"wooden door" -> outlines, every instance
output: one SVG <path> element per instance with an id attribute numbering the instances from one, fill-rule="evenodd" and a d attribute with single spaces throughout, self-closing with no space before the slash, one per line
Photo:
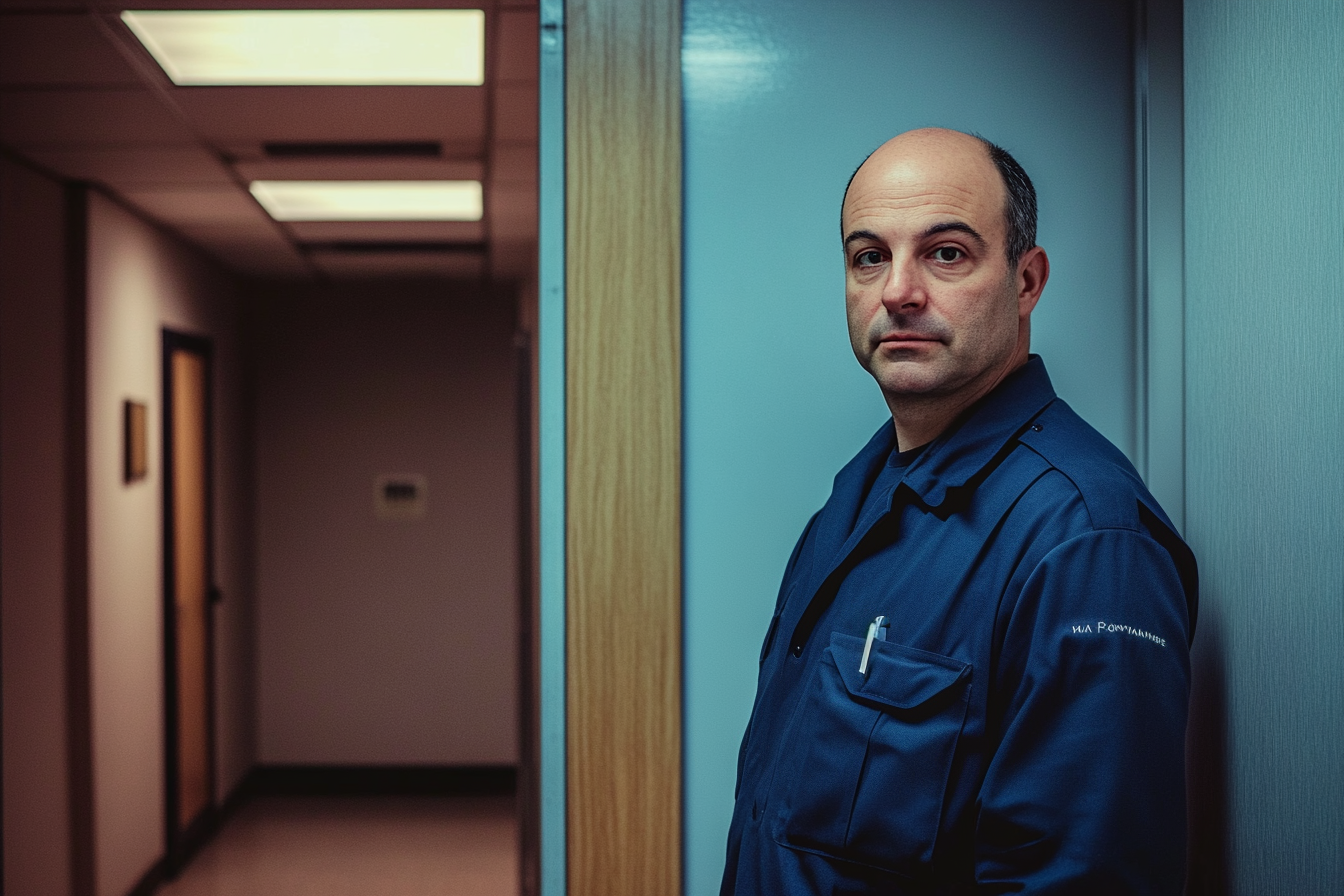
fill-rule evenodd
<path id="1" fill-rule="evenodd" d="M 214 809 L 211 615 L 210 434 L 210 379 L 208 342 L 165 331 L 164 360 L 165 390 L 165 587 L 167 766 L 168 852 L 171 864 L 179 864 L 199 839 Z"/>

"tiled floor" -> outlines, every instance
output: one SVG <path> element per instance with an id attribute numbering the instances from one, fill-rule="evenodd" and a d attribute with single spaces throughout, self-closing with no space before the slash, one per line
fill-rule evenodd
<path id="1" fill-rule="evenodd" d="M 513 797 L 257 797 L 241 807 L 179 877 L 158 890 L 158 896 L 518 896 L 518 836 Z"/>

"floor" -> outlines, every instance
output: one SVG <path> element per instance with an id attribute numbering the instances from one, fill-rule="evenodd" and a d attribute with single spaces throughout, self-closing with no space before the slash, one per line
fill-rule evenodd
<path id="1" fill-rule="evenodd" d="M 242 806 L 176 880 L 158 889 L 158 896 L 485 896 L 518 896 L 518 835 L 513 796 L 461 796 L 445 797 L 255 797 Z"/>

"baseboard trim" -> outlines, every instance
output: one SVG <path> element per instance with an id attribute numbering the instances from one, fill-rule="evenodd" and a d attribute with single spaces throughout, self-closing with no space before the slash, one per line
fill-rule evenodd
<path id="1" fill-rule="evenodd" d="M 159 858 L 145 873 L 132 889 L 128 892 L 126 896 L 153 896 L 162 885 L 168 881 L 167 863 L 165 858 Z"/>
<path id="2" fill-rule="evenodd" d="M 494 796 L 512 795 L 516 792 L 517 768 L 511 765 L 448 766 L 316 765 L 267 764 L 254 767 L 247 780 L 250 795 L 327 796 L 489 795 Z"/>
<path id="3" fill-rule="evenodd" d="M 249 771 L 232 789 L 223 801 L 207 809 L 195 825 L 183 834 L 175 855 L 167 855 L 159 863 L 160 882 L 176 879 L 199 851 L 212 841 L 225 823 L 252 794 L 251 775 Z M 129 896 L 148 896 L 153 893 L 152 889 L 142 894 L 137 890 Z"/>
<path id="4" fill-rule="evenodd" d="M 180 872 L 200 848 L 212 839 L 229 816 L 233 814 L 249 794 L 249 776 L 245 776 L 221 804 L 208 810 L 191 839 L 191 844 L 184 849 L 179 857 L 181 864 L 175 871 Z M 158 859 L 126 894 L 126 896 L 152 896 L 165 884 L 176 876 L 169 857 L 165 855 Z"/>

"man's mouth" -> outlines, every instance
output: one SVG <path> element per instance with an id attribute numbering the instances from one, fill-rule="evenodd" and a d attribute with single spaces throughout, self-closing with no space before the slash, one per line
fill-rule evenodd
<path id="1" fill-rule="evenodd" d="M 878 340 L 880 345 L 894 348 L 939 342 L 940 340 L 937 336 L 921 333 L 897 332 L 884 335 Z"/>

